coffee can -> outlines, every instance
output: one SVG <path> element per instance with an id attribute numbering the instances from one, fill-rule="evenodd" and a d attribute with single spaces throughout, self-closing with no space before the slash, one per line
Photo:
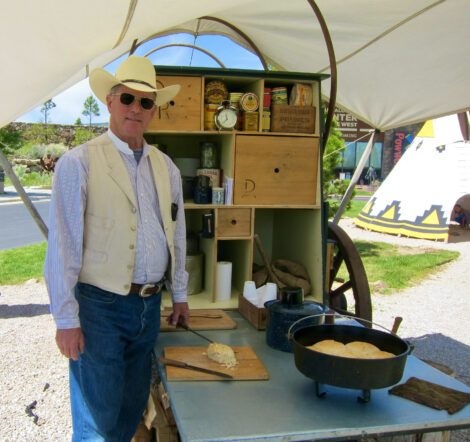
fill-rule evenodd
<path id="1" fill-rule="evenodd" d="M 224 188 L 220 187 L 213 187 L 212 190 L 212 204 L 219 205 L 223 205 L 224 203 Z"/>
<path id="2" fill-rule="evenodd" d="M 215 113 L 217 109 L 219 106 L 219 104 L 205 104 L 204 107 L 204 129 L 207 130 L 215 130 L 217 129 L 215 123 Z"/>

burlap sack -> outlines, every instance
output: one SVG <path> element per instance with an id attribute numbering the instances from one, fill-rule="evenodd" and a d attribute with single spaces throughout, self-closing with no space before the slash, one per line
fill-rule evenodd
<path id="1" fill-rule="evenodd" d="M 303 265 L 296 262 L 283 259 L 278 259 L 272 262 L 272 271 L 284 286 L 295 287 L 302 287 L 305 296 L 309 295 L 311 291 L 311 284 L 309 274 Z M 279 288 L 283 288 L 282 284 Z"/>

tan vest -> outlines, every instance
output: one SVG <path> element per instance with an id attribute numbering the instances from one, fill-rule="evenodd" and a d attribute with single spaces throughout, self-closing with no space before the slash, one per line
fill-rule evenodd
<path id="1" fill-rule="evenodd" d="M 129 292 L 135 264 L 138 218 L 137 202 L 128 172 L 117 148 L 106 133 L 87 143 L 89 158 L 89 170 L 86 207 L 84 217 L 84 231 L 82 265 L 78 281 L 94 285 L 108 291 L 124 295 Z M 172 221 L 171 214 L 172 195 L 168 167 L 163 155 L 159 150 L 151 146 L 149 157 L 156 187 L 164 230 L 170 255 L 170 281 L 174 280 L 175 259 L 174 254 L 174 231 L 176 223 Z"/>

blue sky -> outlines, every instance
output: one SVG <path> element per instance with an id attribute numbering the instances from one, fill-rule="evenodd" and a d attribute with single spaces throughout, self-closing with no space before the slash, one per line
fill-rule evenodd
<path id="1" fill-rule="evenodd" d="M 137 55 L 144 55 L 155 48 L 169 44 L 176 43 L 191 44 L 202 48 L 214 55 L 228 68 L 257 69 L 262 69 L 262 65 L 256 56 L 225 37 L 217 36 L 198 36 L 195 42 L 193 35 L 183 34 L 177 34 L 152 40 L 139 47 L 135 53 Z M 93 95 L 88 83 L 88 79 L 84 79 L 55 97 L 51 97 L 56 106 L 48 113 L 48 122 L 55 124 L 74 124 L 77 118 L 81 118 L 82 123 L 86 124 L 88 120 L 82 113 L 84 101 L 89 95 Z M 172 47 L 161 49 L 149 55 L 149 59 L 156 65 L 194 66 L 219 67 L 218 63 L 203 52 L 189 48 Z M 16 121 L 36 123 L 44 121 L 44 116 L 40 111 L 41 105 L 20 117 Z M 106 106 L 97 100 L 101 115 L 93 118 L 92 123 L 107 122 L 109 117 Z M 116 68 L 127 55 L 126 55 L 104 67 L 113 74 Z"/>

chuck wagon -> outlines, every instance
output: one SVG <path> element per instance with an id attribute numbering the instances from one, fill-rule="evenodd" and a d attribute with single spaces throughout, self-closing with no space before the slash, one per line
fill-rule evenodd
<path id="1" fill-rule="evenodd" d="M 181 94 L 157 112 L 145 137 L 172 157 L 182 170 L 209 169 L 204 175 L 218 187 L 225 183 L 225 201 L 194 200 L 194 186 L 185 205 L 187 228 L 198 236 L 191 260 L 203 255 L 203 284 L 188 300 L 193 310 L 221 309 L 236 329 L 207 332 L 210 337 L 238 346 L 251 346 L 269 374 L 248 383 L 188 383 L 181 389 L 160 366 L 182 440 L 272 440 L 341 439 L 466 427 L 470 426 L 468 409 L 450 416 L 389 395 L 380 388 L 366 407 L 345 406 L 349 395 L 332 386 L 331 398 L 319 399 L 310 389 L 310 380 L 295 370 L 292 355 L 268 348 L 264 343 L 263 308 L 247 306 L 240 293 L 255 274 L 254 265 L 265 266 L 267 274 L 275 260 L 301 263 L 310 282 L 308 299 L 345 313 L 344 293 L 352 288 L 355 302 L 349 312 L 360 320 L 373 320 L 367 277 L 354 244 L 336 222 L 328 222 L 322 191 L 322 155 L 331 126 L 335 103 L 379 131 L 469 110 L 470 60 L 467 54 L 469 3 L 464 0 L 377 1 L 245 0 L 209 1 L 111 0 L 99 2 L 83 1 L 78 6 L 56 1 L 46 3 L 10 2 L 3 6 L 2 23 L 4 61 L 0 85 L 5 104 L 0 110 L 0 124 L 4 125 L 89 75 L 90 70 L 103 66 L 125 54 L 141 54 L 141 45 L 155 38 L 178 33 L 224 35 L 258 56 L 263 70 L 226 69 L 223 61 L 209 53 L 219 66 L 215 68 L 156 66 L 159 85 L 181 84 Z M 409 356 L 404 375 L 414 374 L 447 386 L 465 387 Z M 162 334 L 155 350 L 162 353 L 166 346 L 196 345 L 198 338 L 181 333 Z M 235 109 L 207 99 L 211 89 L 248 98 Z M 273 90 L 298 94 L 296 105 L 264 101 L 267 90 L 274 101 Z M 222 110 L 241 114 L 241 120 L 223 127 Z M 349 276 L 338 286 L 333 286 L 340 265 L 345 262 Z M 206 148 L 217 161 L 194 165 Z M 227 262 L 231 263 L 227 295 L 221 296 Z M 174 43 L 155 50 L 182 45 L 207 52 L 196 45 Z M 202 399 L 210 409 L 194 405 Z M 368 150 L 374 145 L 372 133 Z M 193 179 L 183 183 L 191 188 Z M 325 116 L 322 101 L 327 101 Z M 35 217 L 34 207 L 26 201 Z"/>

